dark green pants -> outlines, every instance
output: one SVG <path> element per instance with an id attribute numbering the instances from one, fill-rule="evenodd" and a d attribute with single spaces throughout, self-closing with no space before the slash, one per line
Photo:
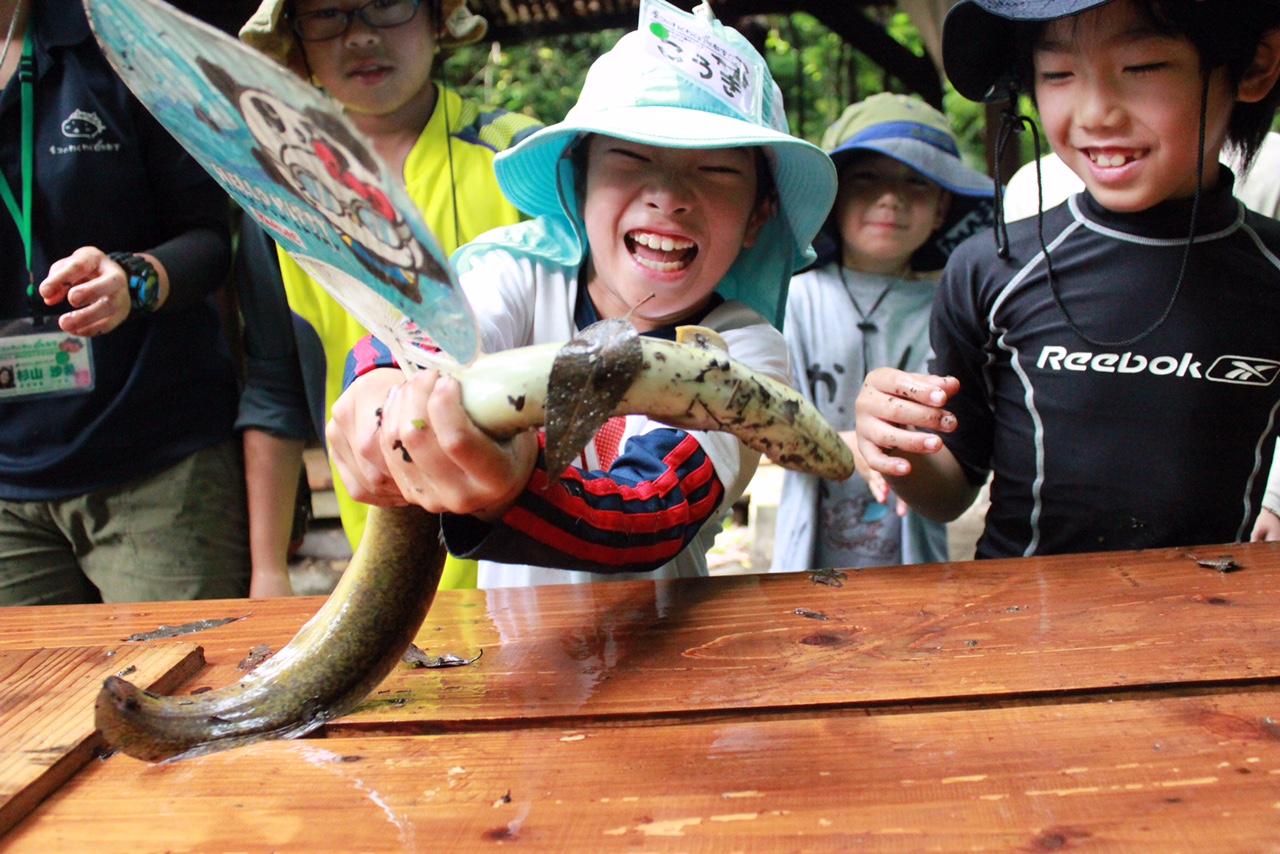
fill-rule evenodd
<path id="1" fill-rule="evenodd" d="M 242 466 L 237 444 L 231 441 L 197 452 L 160 473 L 84 496 L 54 501 L 0 501 L 0 605 L 61 604 L 242 597 L 248 594 L 250 572 L 245 491 Z"/>

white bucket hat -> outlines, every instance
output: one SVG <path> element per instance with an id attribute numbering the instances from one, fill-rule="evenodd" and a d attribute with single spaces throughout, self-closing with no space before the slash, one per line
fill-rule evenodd
<path id="1" fill-rule="evenodd" d="M 572 166 L 566 154 L 575 141 L 592 133 L 660 147 L 703 149 L 759 146 L 765 151 L 779 200 L 778 214 L 769 219 L 752 248 L 744 248 L 717 290 L 726 298 L 744 301 L 775 323 L 780 323 L 790 276 L 814 259 L 810 243 L 828 215 L 838 184 L 831 160 L 821 149 L 788 133 L 782 97 L 761 56 L 741 34 L 715 20 L 705 2 L 690 14 L 659 0 L 643 0 L 638 30 L 627 34 L 591 66 L 577 102 L 560 123 L 542 129 L 495 158 L 495 171 L 501 188 L 510 201 L 526 213 L 546 220 L 541 239 L 568 238 L 560 253 L 543 253 L 567 263 L 580 263 L 586 248 Z"/>

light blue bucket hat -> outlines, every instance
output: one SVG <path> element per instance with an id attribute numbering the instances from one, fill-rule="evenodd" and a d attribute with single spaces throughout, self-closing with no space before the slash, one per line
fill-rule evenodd
<path id="1" fill-rule="evenodd" d="M 819 148 L 788 133 L 782 96 L 762 57 L 741 34 L 716 20 L 704 2 L 690 14 L 659 0 L 643 0 L 640 10 L 640 26 L 592 64 L 578 99 L 563 121 L 538 131 L 495 158 L 496 179 L 507 198 L 521 210 L 542 220 L 507 240 L 479 239 L 483 243 L 504 242 L 567 264 L 580 263 L 587 247 L 569 150 L 584 135 L 597 134 L 660 147 L 703 149 L 760 146 L 766 154 L 779 200 L 779 213 L 770 219 L 751 248 L 743 249 L 717 290 L 724 298 L 742 300 L 774 323 L 780 323 L 790 276 L 813 260 L 811 241 L 827 217 L 837 189 L 836 173 L 829 157 Z M 460 270 L 467 268 L 467 251 L 454 256 Z"/>

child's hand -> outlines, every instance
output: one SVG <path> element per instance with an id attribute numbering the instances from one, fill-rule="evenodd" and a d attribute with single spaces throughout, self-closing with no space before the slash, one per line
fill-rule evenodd
<path id="1" fill-rule="evenodd" d="M 858 451 L 870 471 L 893 477 L 905 476 L 911 472 L 911 464 L 893 453 L 932 454 L 943 448 L 940 437 L 924 431 L 951 432 L 956 428 L 956 417 L 942 407 L 960 388 L 956 378 L 913 373 L 889 368 L 877 368 L 868 375 L 855 402 Z"/>
<path id="2" fill-rule="evenodd" d="M 1263 542 L 1280 541 L 1280 516 L 1264 507 L 1259 514 L 1251 535 L 1251 542 Z"/>
<path id="3" fill-rule="evenodd" d="M 875 500 L 881 504 L 888 504 L 892 493 L 887 482 L 882 474 L 871 469 L 858 447 L 856 431 L 843 431 L 838 434 L 850 449 L 854 458 L 856 474 L 863 479 L 868 486 Z M 908 504 L 899 498 L 895 498 L 894 504 L 896 514 L 900 517 L 905 516 L 909 509 Z"/>
<path id="4" fill-rule="evenodd" d="M 376 498 L 385 498 L 392 493 L 433 513 L 469 514 L 488 521 L 499 517 L 510 507 L 529 481 L 537 458 L 537 435 L 529 431 L 504 442 L 495 442 L 472 422 L 461 404 L 461 389 L 455 379 L 425 370 L 390 389 L 383 404 L 380 425 L 375 423 L 373 436 L 364 439 L 354 473 Z M 376 443 L 380 459 L 370 451 L 369 442 Z M 383 477 L 390 477 L 393 486 L 389 488 Z M 335 404 L 335 423 L 340 416 Z"/>
<path id="5" fill-rule="evenodd" d="M 355 500 L 378 506 L 403 506 L 407 504 L 386 464 L 379 440 L 384 405 L 390 392 L 404 382 L 404 374 L 396 368 L 380 368 L 369 372 L 355 379 L 334 404 L 326 432 L 328 450 L 349 493 Z"/>

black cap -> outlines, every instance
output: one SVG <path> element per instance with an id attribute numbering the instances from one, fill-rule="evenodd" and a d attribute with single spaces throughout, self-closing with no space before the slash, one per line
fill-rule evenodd
<path id="1" fill-rule="evenodd" d="M 960 0 L 949 12 L 944 21 L 942 49 L 944 70 L 957 92 L 973 101 L 998 101 L 1007 97 L 1009 87 L 1015 84 L 1015 23 L 1049 21 L 1071 16 L 1108 3 L 1112 0 Z"/>

